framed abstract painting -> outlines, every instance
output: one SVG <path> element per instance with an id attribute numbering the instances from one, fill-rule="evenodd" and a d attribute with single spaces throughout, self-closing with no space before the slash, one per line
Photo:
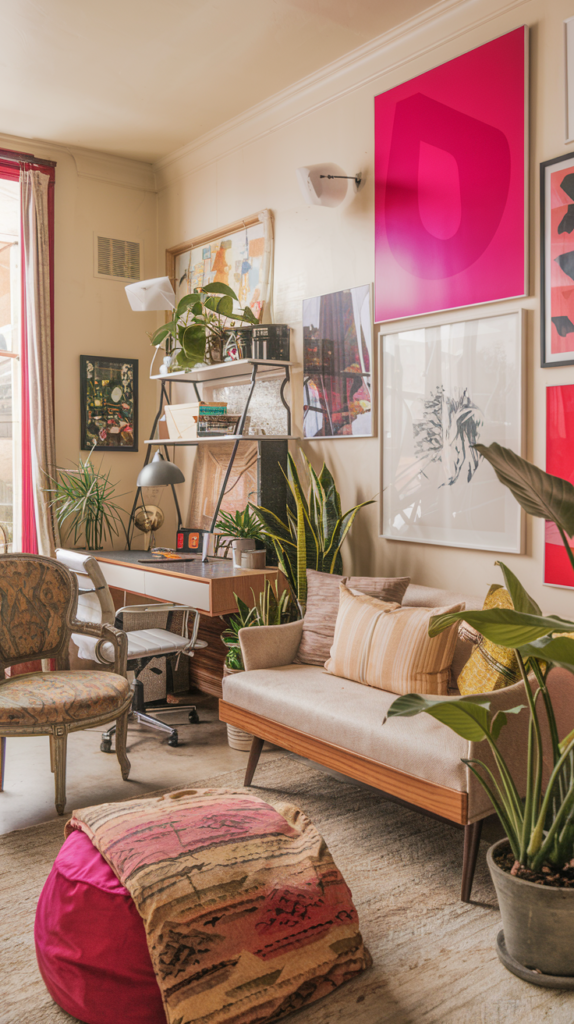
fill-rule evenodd
<path id="1" fill-rule="evenodd" d="M 390 333 L 382 333 L 383 442 L 382 447 L 382 535 L 389 539 L 515 553 L 522 551 L 523 534 L 521 509 L 509 490 L 499 483 L 491 466 L 471 447 L 477 443 L 488 445 L 494 441 L 522 455 L 524 313 L 518 312 Z"/>
<path id="2" fill-rule="evenodd" d="M 81 355 L 80 360 L 81 446 L 81 450 L 115 451 L 138 452 L 138 360 L 110 357 Z"/>
<path id="3" fill-rule="evenodd" d="M 546 472 L 565 479 L 574 485 L 574 384 L 547 386 L 546 391 Z M 544 584 L 573 589 L 572 569 L 558 529 L 554 523 L 546 521 L 545 526 Z M 570 544 L 574 549 L 574 543 L 571 539 Z"/>
<path id="4" fill-rule="evenodd" d="M 303 429 L 305 438 L 331 438 L 372 436 L 372 332 L 371 285 L 365 285 L 303 300 L 304 392 Z"/>
<path id="5" fill-rule="evenodd" d="M 527 111 L 528 29 L 523 26 L 375 97 L 375 322 L 379 322 L 526 295 L 527 260 Z"/>
<path id="6" fill-rule="evenodd" d="M 541 365 L 545 367 L 574 364 L 574 153 L 542 163 L 540 168 L 541 208 Z"/>

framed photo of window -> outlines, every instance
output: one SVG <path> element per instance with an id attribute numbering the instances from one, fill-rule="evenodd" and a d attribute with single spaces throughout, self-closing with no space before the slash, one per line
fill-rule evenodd
<path id="1" fill-rule="evenodd" d="M 540 169 L 541 211 L 541 367 L 574 364 L 574 152 L 542 163 Z"/>
<path id="2" fill-rule="evenodd" d="M 85 450 L 138 452 L 138 360 L 134 359 L 103 356 L 89 356 L 81 355 L 80 360 L 81 449 Z"/>

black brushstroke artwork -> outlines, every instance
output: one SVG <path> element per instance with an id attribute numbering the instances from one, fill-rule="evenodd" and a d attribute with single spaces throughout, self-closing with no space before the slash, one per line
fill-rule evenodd
<path id="1" fill-rule="evenodd" d="M 439 385 L 424 403 L 424 410 L 422 420 L 413 423 L 415 456 L 425 464 L 440 462 L 447 478 L 440 486 L 453 486 L 463 473 L 469 483 L 479 465 L 482 457 L 471 446 L 478 442 L 482 425 L 481 410 L 471 401 L 467 388 L 451 396 L 447 395 L 443 385 Z M 421 471 L 426 475 L 424 464 Z"/>
<path id="2" fill-rule="evenodd" d="M 574 229 L 574 204 L 569 204 L 566 213 L 560 222 L 557 229 L 557 234 L 566 233 L 571 233 Z"/>
<path id="3" fill-rule="evenodd" d="M 556 328 L 557 332 L 561 337 L 565 337 L 570 333 L 574 332 L 574 325 L 568 316 L 564 316 L 551 317 L 552 322 Z"/>
<path id="4" fill-rule="evenodd" d="M 555 260 L 565 274 L 574 280 L 574 251 L 570 251 L 559 255 Z"/>
<path id="5" fill-rule="evenodd" d="M 574 173 L 568 173 L 564 178 L 561 183 L 561 188 L 570 198 L 574 200 Z"/>

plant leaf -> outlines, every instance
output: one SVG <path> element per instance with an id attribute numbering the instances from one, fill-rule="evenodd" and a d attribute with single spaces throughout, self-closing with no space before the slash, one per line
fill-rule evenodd
<path id="1" fill-rule="evenodd" d="M 492 466 L 500 482 L 507 487 L 524 510 L 532 516 L 550 520 L 560 527 L 570 536 L 574 536 L 574 486 L 567 481 L 546 473 L 508 449 L 494 443 L 487 447 L 480 444 L 473 446 Z"/>
<path id="2" fill-rule="evenodd" d="M 175 315 L 174 320 L 177 320 L 185 313 L 189 306 L 197 302 L 197 296 L 192 293 L 186 295 L 182 297 L 178 304 Z"/>
<path id="3" fill-rule="evenodd" d="M 519 648 L 553 632 L 574 632 L 574 623 L 563 622 L 560 626 L 555 618 L 533 615 L 511 609 L 494 608 L 480 611 L 465 611 L 434 616 L 430 619 L 429 636 L 433 637 L 458 621 L 465 621 L 492 642 L 510 648 Z"/>
<path id="4" fill-rule="evenodd" d="M 231 317 L 233 313 L 233 299 L 228 295 L 224 295 L 217 303 L 216 311 L 220 314 L 227 317 Z"/>
<path id="5" fill-rule="evenodd" d="M 387 712 L 387 718 L 400 716 L 408 717 L 425 712 L 447 726 L 458 735 L 467 740 L 476 742 L 485 739 L 489 731 L 488 712 L 490 701 L 486 700 L 479 702 L 464 699 L 438 702 L 427 699 L 420 694 L 415 693 L 399 697 L 391 705 Z"/>
<path id="6" fill-rule="evenodd" d="M 504 578 L 506 587 L 511 597 L 513 605 L 515 611 L 538 615 L 542 615 L 541 609 L 538 605 L 528 594 L 518 579 L 504 563 L 498 561 L 494 563 L 501 568 Z"/>
<path id="7" fill-rule="evenodd" d="M 176 322 L 170 322 L 157 329 L 153 334 L 151 338 L 151 342 L 153 346 L 158 346 L 168 335 L 176 330 Z"/>
<path id="8" fill-rule="evenodd" d="M 545 637 L 519 647 L 521 656 L 525 659 L 533 658 L 558 665 L 574 673 L 574 639 L 559 636 L 549 637 Z"/>
<path id="9" fill-rule="evenodd" d="M 233 300 L 238 301 L 236 293 L 226 284 L 222 282 L 215 282 L 202 286 L 201 291 L 205 293 L 212 293 L 230 296 Z"/>

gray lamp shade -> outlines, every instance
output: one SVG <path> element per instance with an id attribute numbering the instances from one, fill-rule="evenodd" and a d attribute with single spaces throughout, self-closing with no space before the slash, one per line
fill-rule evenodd
<path id="1" fill-rule="evenodd" d="M 158 450 L 151 462 L 142 469 L 138 475 L 137 482 L 137 487 L 151 487 L 167 485 L 171 485 L 184 482 L 185 478 L 182 472 L 174 463 L 165 460 Z"/>

